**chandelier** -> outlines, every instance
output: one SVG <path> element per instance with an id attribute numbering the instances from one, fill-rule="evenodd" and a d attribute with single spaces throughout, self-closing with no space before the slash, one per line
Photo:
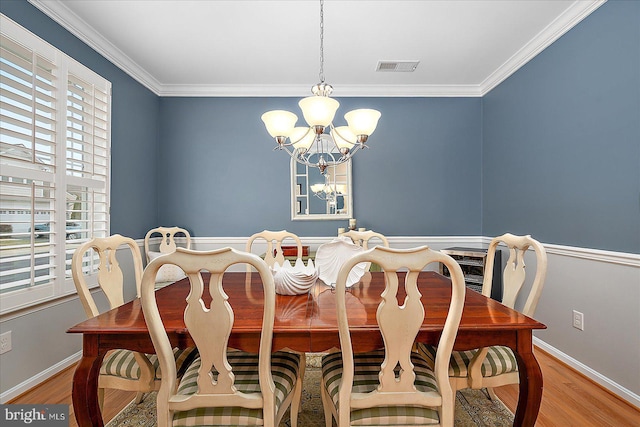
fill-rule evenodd
<path id="1" fill-rule="evenodd" d="M 347 195 L 347 186 L 344 184 L 336 184 L 334 179 L 333 181 L 329 174 L 324 174 L 326 182 L 313 184 L 310 187 L 311 193 L 316 197 L 326 202 L 327 206 L 327 213 L 333 214 L 338 212 L 340 209 L 344 209 L 344 196 Z"/>
<path id="2" fill-rule="evenodd" d="M 374 131 L 381 115 L 379 111 L 371 109 L 358 109 L 347 112 L 344 116 L 348 126 L 342 126 L 334 127 L 333 120 L 339 105 L 337 100 L 330 98 L 333 88 L 330 84 L 324 82 L 324 29 L 323 0 L 320 0 L 320 70 L 319 74 L 320 82 L 311 88 L 312 96 L 301 99 L 298 103 L 308 127 L 295 127 L 298 117 L 294 113 L 283 110 L 275 110 L 266 112 L 261 117 L 269 134 L 274 138 L 277 144 L 275 149 L 284 150 L 296 161 L 311 167 L 317 167 L 323 176 L 327 168 L 350 160 L 357 151 L 367 147 L 365 143 Z"/>
<path id="3" fill-rule="evenodd" d="M 328 179 L 323 183 L 311 184 L 310 189 L 314 196 L 320 199 L 328 201 L 335 201 L 336 197 L 343 195 L 347 193 L 346 184 L 335 184 Z"/>

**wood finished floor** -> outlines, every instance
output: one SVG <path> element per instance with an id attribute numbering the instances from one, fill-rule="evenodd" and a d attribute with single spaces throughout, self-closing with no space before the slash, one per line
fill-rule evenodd
<path id="1" fill-rule="evenodd" d="M 544 380 L 544 388 L 541 408 L 536 427 L 640 427 L 640 410 L 620 399 L 562 363 L 537 348 L 536 356 L 541 366 Z M 9 402 L 19 404 L 70 404 L 70 427 L 77 427 L 71 404 L 71 390 L 73 366 L 58 374 L 40 385 Z M 135 393 L 111 390 L 105 392 L 105 409 L 103 415 L 106 421 L 111 419 L 134 398 Z M 496 391 L 501 400 L 514 412 L 519 390 L 516 385 L 499 387 Z"/>

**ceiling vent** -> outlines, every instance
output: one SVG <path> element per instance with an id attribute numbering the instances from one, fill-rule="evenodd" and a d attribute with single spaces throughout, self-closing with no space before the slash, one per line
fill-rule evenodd
<path id="1" fill-rule="evenodd" d="M 401 60 L 403 61 L 378 61 L 376 71 L 383 72 L 414 72 L 420 62 L 418 61 Z"/>

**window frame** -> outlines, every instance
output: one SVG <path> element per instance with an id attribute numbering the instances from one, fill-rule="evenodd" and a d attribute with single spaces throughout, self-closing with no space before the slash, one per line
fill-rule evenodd
<path id="1" fill-rule="evenodd" d="M 34 58 L 40 55 L 55 66 L 54 97 L 53 154 L 54 160 L 49 168 L 34 169 L 35 160 L 22 165 L 10 156 L 0 155 L 1 176 L 29 181 L 41 180 L 52 184 L 49 191 L 54 193 L 53 197 L 40 198 L 32 191 L 28 238 L 31 244 L 24 243 L 20 249 L 30 253 L 30 284 L 0 292 L 0 315 L 25 309 L 76 293 L 70 269 L 71 257 L 75 249 L 93 237 L 107 237 L 110 233 L 111 122 L 111 83 L 107 80 L 5 16 L 0 13 L 0 30 L 2 36 L 34 53 Z M 35 241 L 36 232 L 35 227 L 36 203 L 50 203 L 48 240 L 40 245 L 48 250 L 43 255 L 51 265 L 47 270 L 49 278 L 37 285 L 34 279 L 36 246 Z M 80 111 L 80 119 L 90 119 L 76 126 L 87 136 L 80 143 L 81 150 L 75 152 L 76 159 L 80 156 L 82 162 L 68 162 L 74 155 L 74 150 L 70 149 L 71 139 L 68 132 L 75 119 L 69 119 L 71 108 L 68 99 L 78 86 L 70 87 L 71 81 L 80 81 L 85 84 L 86 98 L 76 98 L 83 101 L 88 98 L 91 103 L 88 109 Z M 67 234 L 67 222 L 74 221 L 74 215 L 81 217 L 77 221 L 83 223 L 82 232 Z M 36 113 L 33 113 L 33 131 L 28 149 L 36 154 Z M 84 195 L 76 203 L 68 203 L 69 188 L 74 188 Z M 91 273 L 97 273 L 96 259 L 88 258 L 86 268 Z M 3 71 L 0 76 L 8 82 L 10 71 Z M 0 125 L 6 132 L 10 125 L 8 120 Z M 37 103 L 32 94 L 31 109 Z M 95 151 L 101 154 L 96 162 Z M 78 166 L 71 170 L 67 167 L 74 164 Z M 4 146 L 15 145 L 8 141 Z M 32 87 L 37 78 L 33 76 Z M 95 285 L 96 280 L 88 280 Z M 88 163 L 84 156 L 91 159 Z"/>

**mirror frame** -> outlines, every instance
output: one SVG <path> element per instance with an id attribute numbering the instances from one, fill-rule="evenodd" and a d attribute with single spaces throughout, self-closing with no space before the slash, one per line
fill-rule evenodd
<path id="1" fill-rule="evenodd" d="M 306 169 L 306 190 L 300 194 L 297 193 L 297 183 L 296 176 L 301 175 L 296 173 L 297 163 L 295 159 L 291 157 L 290 164 L 290 175 L 291 207 L 291 220 L 341 220 L 353 218 L 353 196 L 352 173 L 352 166 L 351 159 L 344 163 L 346 166 L 346 183 L 348 190 L 348 196 L 345 202 L 346 213 L 335 214 L 319 213 L 299 213 L 297 207 L 298 199 L 303 198 L 316 197 L 311 194 L 310 184 L 308 179 L 309 171 L 309 166 L 303 165 Z M 335 166 L 327 168 L 327 173 L 334 175 Z M 307 206 L 309 205 L 307 199 Z"/>

